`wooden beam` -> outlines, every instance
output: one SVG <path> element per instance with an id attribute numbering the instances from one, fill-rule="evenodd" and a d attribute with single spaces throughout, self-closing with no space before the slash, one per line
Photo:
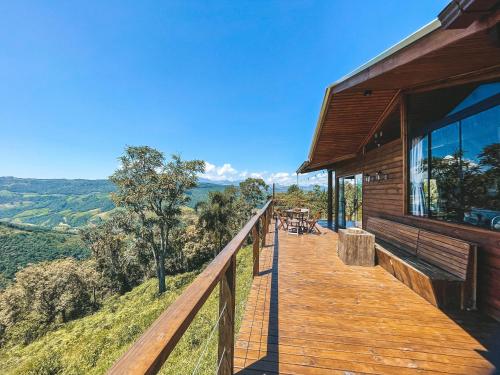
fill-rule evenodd
<path id="1" fill-rule="evenodd" d="M 403 210 L 402 214 L 406 215 L 408 211 L 408 195 L 409 191 L 408 186 L 408 135 L 407 112 L 407 96 L 402 96 L 400 103 L 400 123 L 402 146 L 402 151 L 403 173 Z"/>
<path id="2" fill-rule="evenodd" d="M 332 94 L 338 93 L 364 82 L 388 72 L 396 68 L 409 63 L 432 52 L 436 51 L 469 36 L 488 29 L 500 22 L 500 10 L 490 16 L 484 19 L 477 20 L 465 29 L 449 30 L 438 29 L 422 38 L 405 48 L 372 65 L 353 76 L 331 87 Z"/>
<path id="3" fill-rule="evenodd" d="M 333 195 L 333 181 L 332 170 L 328 170 L 328 190 L 327 194 L 328 198 L 327 207 L 327 219 L 329 223 L 330 224 L 333 220 L 333 201 L 332 203 Z"/>
<path id="4" fill-rule="evenodd" d="M 314 154 L 317 146 L 317 142 L 319 138 L 322 128 L 324 122 L 323 120 L 330 105 L 331 96 L 330 93 L 332 88 L 328 87 L 325 92 L 324 98 L 322 104 L 317 122 L 313 136 L 309 153 L 309 160 L 312 160 Z"/>
<path id="5" fill-rule="evenodd" d="M 308 172 L 316 171 L 317 170 L 324 169 L 333 164 L 342 161 L 354 158 L 358 155 L 355 153 L 351 153 L 335 158 L 326 161 L 313 164 L 310 164 L 306 170 Z"/>
<path id="6" fill-rule="evenodd" d="M 258 220 L 252 229 L 253 251 L 253 276 L 257 276 L 259 273 L 260 266 L 259 261 L 260 256 L 259 255 L 259 222 Z"/>
<path id="7" fill-rule="evenodd" d="M 335 196 L 334 194 L 335 200 L 335 215 L 334 219 L 335 225 L 335 229 L 338 230 L 339 226 L 338 227 L 339 221 L 338 222 L 339 210 L 339 179 L 337 176 L 337 172 L 335 172 L 335 186 L 334 184 L 335 192 Z"/>
<path id="8" fill-rule="evenodd" d="M 478 18 L 483 17 L 490 13 L 493 8 L 497 5 L 498 0 L 453 0 L 439 13 L 438 17 L 441 22 L 444 29 L 459 29 L 467 27 Z"/>
<path id="9" fill-rule="evenodd" d="M 440 80 L 429 82 L 408 88 L 404 90 L 404 94 L 412 94 L 425 92 L 459 85 L 464 84 L 499 79 L 500 77 L 500 65 L 496 65 L 494 66 L 450 77 Z"/>
<path id="10" fill-rule="evenodd" d="M 263 249 L 266 243 L 266 236 L 267 232 L 266 228 L 267 216 L 267 210 L 261 218 L 261 246 Z"/>
<path id="11" fill-rule="evenodd" d="M 361 152 L 364 146 L 366 146 L 375 133 L 379 130 L 382 125 L 387 118 L 397 106 L 399 103 L 400 98 L 401 90 L 398 90 L 394 95 L 382 113 L 374 124 L 372 128 L 358 148 L 358 152 Z"/>
<path id="12" fill-rule="evenodd" d="M 233 255 L 228 268 L 224 274 L 220 282 L 219 305 L 219 317 L 220 315 L 219 326 L 218 355 L 218 375 L 233 375 L 234 367 L 234 348 L 235 314 L 236 273 L 236 255 Z"/>

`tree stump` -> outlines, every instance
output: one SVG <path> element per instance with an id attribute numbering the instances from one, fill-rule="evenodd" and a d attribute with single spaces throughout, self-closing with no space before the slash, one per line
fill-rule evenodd
<path id="1" fill-rule="evenodd" d="M 375 235 L 358 228 L 350 228 L 348 229 L 339 229 L 338 252 L 339 258 L 347 265 L 370 266 L 375 266 Z"/>

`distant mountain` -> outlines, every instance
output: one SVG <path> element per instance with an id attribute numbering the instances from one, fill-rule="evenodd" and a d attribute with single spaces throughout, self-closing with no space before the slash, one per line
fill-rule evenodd
<path id="1" fill-rule="evenodd" d="M 65 230 L 85 225 L 90 222 L 96 222 L 106 218 L 115 207 L 110 198 L 110 193 L 115 190 L 115 186 L 108 180 L 62 179 L 41 179 L 6 177 L 0 177 L 0 220 L 16 224 L 32 225 Z M 189 206 L 193 207 L 198 202 L 206 199 L 210 191 L 220 191 L 225 189 L 226 185 L 204 182 L 200 182 L 197 188 L 193 189 L 189 192 L 191 199 Z"/>
<path id="2" fill-rule="evenodd" d="M 199 182 L 201 183 L 205 183 L 215 185 L 222 185 L 226 186 L 231 185 L 238 186 L 240 181 L 221 180 L 216 181 L 204 178 L 199 178 Z"/>
<path id="3" fill-rule="evenodd" d="M 114 191 L 115 187 L 113 183 L 106 179 L 93 180 L 79 179 L 41 179 L 27 178 L 5 177 L 0 177 L 0 190 L 4 190 L 16 193 L 58 194 L 71 195 L 78 195 L 96 193 L 108 193 Z"/>

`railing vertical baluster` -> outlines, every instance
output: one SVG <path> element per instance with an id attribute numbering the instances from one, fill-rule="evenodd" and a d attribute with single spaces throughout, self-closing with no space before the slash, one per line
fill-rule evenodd
<path id="1" fill-rule="evenodd" d="M 231 259 L 229 266 L 222 277 L 220 283 L 219 308 L 219 313 L 221 317 L 219 325 L 218 356 L 218 375 L 232 375 L 234 368 L 234 339 L 235 323 L 234 319 L 235 315 L 235 303 L 236 281 L 236 254 Z"/>
<path id="2" fill-rule="evenodd" d="M 267 227 L 267 219 L 268 213 L 267 208 L 262 217 L 262 243 L 261 245 L 262 249 L 264 247 L 266 243 Z"/>
<path id="3" fill-rule="evenodd" d="M 259 222 L 258 220 L 252 229 L 253 247 L 253 276 L 257 276 L 259 273 L 260 268 L 259 261 L 260 263 L 259 257 L 260 259 L 259 250 Z"/>

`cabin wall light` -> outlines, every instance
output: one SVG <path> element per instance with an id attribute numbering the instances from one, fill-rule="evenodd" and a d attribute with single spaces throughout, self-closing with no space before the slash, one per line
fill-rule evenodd
<path id="1" fill-rule="evenodd" d="M 368 97 L 372 95 L 372 90 L 367 89 L 367 90 L 364 91 L 363 95 L 366 97 Z"/>
<path id="2" fill-rule="evenodd" d="M 380 170 L 373 175 L 368 174 L 364 174 L 364 182 L 367 183 L 377 182 L 384 181 L 389 179 L 389 174 L 385 173 Z"/>

